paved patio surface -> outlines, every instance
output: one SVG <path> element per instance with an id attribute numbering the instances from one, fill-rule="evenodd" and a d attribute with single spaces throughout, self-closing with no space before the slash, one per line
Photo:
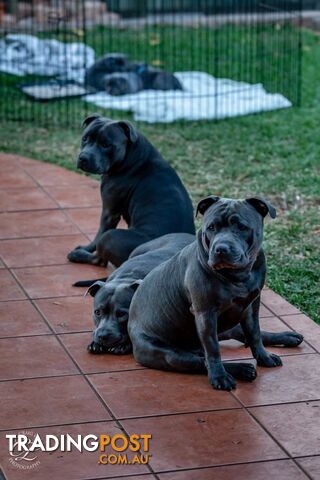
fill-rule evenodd
<path id="1" fill-rule="evenodd" d="M 320 329 L 316 324 L 271 290 L 264 290 L 261 317 L 262 327 L 271 331 L 296 330 L 304 334 L 306 340 L 299 348 L 269 348 L 283 357 L 283 368 L 259 369 L 257 380 L 252 385 L 240 382 L 233 393 L 212 390 L 205 376 L 187 375 L 148 370 L 138 365 L 131 356 L 92 356 L 86 352 L 91 330 L 91 297 L 83 297 L 83 289 L 75 289 L 70 285 L 77 279 L 98 278 L 104 275 L 104 268 L 67 263 L 66 256 L 69 250 L 93 237 L 99 220 L 99 189 L 98 182 L 54 166 L 3 153 L 0 157 L 0 252 L 2 260 L 0 267 L 0 419 L 1 439 L 0 460 L 4 476 L 9 480 L 81 480 L 125 477 L 132 480 L 236 480 L 287 480 L 320 479 Z M 99 452 L 36 452 L 40 465 L 28 470 L 11 464 L 5 433 L 25 431 L 42 434 L 115 434 L 121 432 L 152 434 L 149 465 L 98 465 Z M 250 359 L 250 351 L 234 341 L 223 342 L 222 350 L 224 359 Z"/>

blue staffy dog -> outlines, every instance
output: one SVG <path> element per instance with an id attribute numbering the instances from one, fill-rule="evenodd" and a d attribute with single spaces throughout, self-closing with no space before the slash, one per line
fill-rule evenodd
<path id="1" fill-rule="evenodd" d="M 112 273 L 106 282 L 99 280 L 88 280 L 77 282 L 75 286 L 89 286 L 88 292 L 94 297 L 93 314 L 94 328 L 92 341 L 88 347 L 89 353 L 100 354 L 104 353 L 125 354 L 131 351 L 132 347 L 127 328 L 130 305 L 135 292 L 148 273 L 181 251 L 186 246 L 194 242 L 196 236 L 188 234 L 169 234 L 139 246 L 133 251 L 128 260 Z M 294 332 L 273 333 L 269 332 L 261 332 L 262 340 L 265 345 L 276 345 L 295 346 L 302 341 L 302 337 Z M 224 334 L 224 339 L 235 339 L 245 343 L 245 338 L 240 324 Z"/>
<path id="2" fill-rule="evenodd" d="M 137 247 L 131 254 L 129 259 L 125 262 L 109 276 L 106 282 L 98 280 L 89 287 L 88 292 L 94 297 L 93 318 L 95 327 L 92 341 L 88 347 L 90 353 L 98 354 L 102 353 L 125 354 L 132 350 L 131 342 L 127 330 L 130 303 L 135 292 L 145 276 L 154 268 L 167 260 L 180 251 L 194 240 L 194 235 L 178 233 L 176 234 L 168 234 Z M 90 281 L 77 282 L 76 286 L 87 286 Z"/>
<path id="3" fill-rule="evenodd" d="M 195 230 L 193 216 L 193 209 L 191 200 L 179 177 L 150 142 L 128 121 L 112 121 L 97 115 L 92 115 L 84 120 L 84 132 L 77 166 L 84 171 L 101 175 L 102 212 L 99 230 L 95 238 L 90 244 L 78 247 L 69 253 L 68 259 L 73 262 L 107 265 L 109 261 L 117 267 L 122 264 L 136 247 L 148 241 L 166 234 L 178 232 L 194 234 Z M 128 229 L 116 229 L 121 217 L 127 222 Z"/>
<path id="4" fill-rule="evenodd" d="M 251 198 L 244 200 L 234 200 L 211 196 L 199 202 L 197 209 L 204 217 L 202 226 L 194 242 L 184 248 L 181 252 L 153 270 L 146 277 L 132 299 L 129 314 L 128 330 L 133 346 L 133 353 L 136 360 L 143 365 L 152 368 L 184 372 L 207 372 L 210 384 L 216 389 L 229 390 L 234 389 L 236 385 L 235 378 L 251 381 L 256 378 L 256 371 L 253 365 L 240 363 L 222 363 L 220 354 L 219 339 L 235 338 L 233 332 L 241 332 L 259 366 L 274 367 L 282 365 L 280 357 L 270 353 L 265 349 L 259 325 L 260 294 L 265 281 L 266 263 L 262 248 L 263 230 L 263 219 L 268 213 L 273 219 L 276 215 L 275 209 L 265 200 L 258 198 Z M 280 334 L 284 340 L 296 346 L 303 340 L 302 336 L 293 332 Z M 267 333 L 267 340 L 272 339 L 272 334 Z"/>

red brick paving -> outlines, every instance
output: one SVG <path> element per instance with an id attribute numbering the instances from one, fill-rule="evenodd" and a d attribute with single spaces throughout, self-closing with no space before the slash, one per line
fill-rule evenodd
<path id="1" fill-rule="evenodd" d="M 300 347 L 293 349 L 270 348 L 283 357 L 283 367 L 275 369 L 260 368 L 257 380 L 251 384 L 239 382 L 235 392 L 218 392 L 211 389 L 205 377 L 148 370 L 137 364 L 131 356 L 93 356 L 86 352 L 91 330 L 91 297 L 82 297 L 84 289 L 75 289 L 71 285 L 76 279 L 102 277 L 105 269 L 90 266 L 71 264 L 66 261 L 66 254 L 75 246 L 90 239 L 98 224 L 99 210 L 96 206 L 99 196 L 98 182 L 55 166 L 3 153 L 0 157 L 0 316 L 0 393 L 1 467 L 7 480 L 87 480 L 124 477 L 128 480 L 262 480 L 291 480 L 320 479 L 320 329 L 313 321 L 268 288 L 264 291 L 261 318 L 262 327 L 271 331 L 296 330 L 304 334 L 306 340 Z M 115 434 L 124 429 L 127 433 L 152 433 L 150 465 L 98 465 L 98 452 L 38 452 L 39 466 L 32 470 L 20 469 L 10 464 L 5 433 L 26 430 L 43 434 Z M 222 342 L 222 352 L 225 359 L 251 359 L 250 351 L 234 341 Z"/>

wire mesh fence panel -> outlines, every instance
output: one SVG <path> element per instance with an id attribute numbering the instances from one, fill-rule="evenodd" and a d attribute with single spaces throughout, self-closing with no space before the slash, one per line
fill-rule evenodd
<path id="1" fill-rule="evenodd" d="M 301 78 L 301 0 L 264 1 L 252 0 L 99 0 L 26 0 L 0 2 L 0 114 L 2 119 L 29 121 L 42 125 L 55 124 L 77 126 L 88 112 L 97 111 L 109 117 L 133 116 L 136 120 L 167 123 L 177 120 L 198 120 L 217 119 L 298 105 L 300 100 Z"/>

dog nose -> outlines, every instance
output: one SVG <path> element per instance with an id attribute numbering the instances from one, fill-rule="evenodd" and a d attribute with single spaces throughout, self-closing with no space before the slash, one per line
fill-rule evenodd
<path id="1" fill-rule="evenodd" d="M 230 251 L 228 245 L 224 244 L 220 244 L 215 247 L 215 254 L 218 255 L 225 255 L 229 253 Z"/>
<path id="2" fill-rule="evenodd" d="M 86 165 L 84 164 L 88 163 L 89 159 L 90 158 L 86 157 L 88 156 L 82 153 L 81 152 L 78 158 L 78 162 L 82 164 L 82 165 Z"/>
<path id="3" fill-rule="evenodd" d="M 82 154 L 80 154 L 78 158 L 78 164 L 79 166 L 83 166 L 83 167 L 88 165 L 89 161 L 88 157 L 86 155 Z"/>

